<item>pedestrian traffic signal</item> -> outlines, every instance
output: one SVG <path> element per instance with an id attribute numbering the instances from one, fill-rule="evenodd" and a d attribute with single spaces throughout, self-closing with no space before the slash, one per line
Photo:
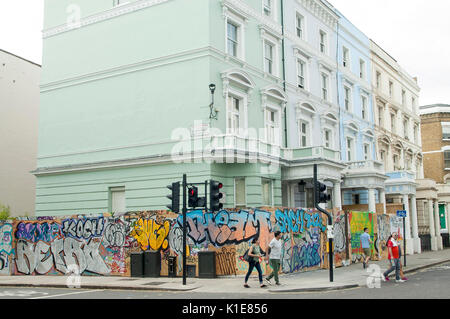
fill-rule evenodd
<path id="1" fill-rule="evenodd" d="M 218 211 L 223 208 L 223 204 L 219 202 L 223 198 L 223 194 L 219 191 L 223 188 L 223 184 L 217 181 L 211 180 L 210 183 L 210 208 L 212 212 Z"/>
<path id="2" fill-rule="evenodd" d="M 171 190 L 171 194 L 170 194 L 166 197 L 171 200 L 171 204 L 166 206 L 173 212 L 177 214 L 180 210 L 180 182 L 175 182 L 170 185 L 166 187 L 170 190 Z"/>
<path id="3" fill-rule="evenodd" d="M 315 187 L 315 198 L 316 204 L 325 203 L 326 203 L 331 200 L 331 196 L 330 195 L 326 193 L 327 189 L 327 186 L 324 184 L 317 181 Z"/>

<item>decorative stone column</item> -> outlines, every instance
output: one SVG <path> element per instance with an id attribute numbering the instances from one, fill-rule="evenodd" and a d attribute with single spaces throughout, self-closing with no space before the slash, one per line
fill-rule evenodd
<path id="1" fill-rule="evenodd" d="M 406 254 L 410 254 L 408 255 L 414 254 L 414 248 L 413 241 L 411 237 L 410 217 L 411 211 L 410 213 L 409 200 L 409 195 L 404 193 L 403 198 L 403 202 L 405 211 L 406 210 L 407 214 L 405 220 L 405 234 L 404 234 L 406 242 Z"/>
<path id="2" fill-rule="evenodd" d="M 435 231 L 436 235 L 437 247 L 438 250 L 442 250 L 443 248 L 442 235 L 441 237 L 440 231 L 440 227 L 439 208 L 438 201 L 436 200 L 433 202 L 435 203 L 434 208 L 434 213 Z"/>
<path id="3" fill-rule="evenodd" d="M 337 209 L 342 210 L 342 206 L 341 191 L 341 185 L 340 181 L 335 181 L 334 184 L 333 194 L 334 196 L 334 204 Z"/>
<path id="4" fill-rule="evenodd" d="M 412 194 L 411 201 L 411 212 L 412 234 L 414 245 L 414 252 L 420 254 L 421 252 L 421 241 L 419 236 L 418 227 L 417 209 L 416 200 L 416 196 Z"/>
<path id="5" fill-rule="evenodd" d="M 383 204 L 384 214 L 387 214 L 386 200 L 385 191 L 384 189 L 379 189 L 379 202 Z"/>
<path id="6" fill-rule="evenodd" d="M 368 208 L 369 212 L 373 212 L 376 213 L 376 206 L 375 189 L 373 188 L 369 188 L 368 191 Z"/>
<path id="7" fill-rule="evenodd" d="M 437 242 L 436 238 L 434 220 L 433 201 L 434 200 L 430 199 L 428 200 L 429 220 L 429 231 L 431 239 L 431 248 L 433 251 L 437 251 Z"/>

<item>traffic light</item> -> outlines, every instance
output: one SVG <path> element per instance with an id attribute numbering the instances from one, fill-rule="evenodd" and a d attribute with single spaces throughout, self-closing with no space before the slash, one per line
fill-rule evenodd
<path id="1" fill-rule="evenodd" d="M 210 208 L 212 212 L 218 211 L 223 208 L 223 204 L 219 202 L 221 201 L 219 200 L 223 198 L 223 194 L 219 191 L 223 188 L 223 184 L 217 181 L 211 180 L 210 183 Z"/>
<path id="2" fill-rule="evenodd" d="M 316 204 L 325 203 L 326 203 L 331 200 L 331 196 L 330 195 L 326 193 L 327 189 L 326 185 L 321 183 L 317 181 L 315 187 L 315 198 Z"/>
<path id="3" fill-rule="evenodd" d="M 198 197 L 198 188 L 194 186 L 191 186 L 188 190 L 188 207 L 192 207 L 193 208 L 197 207 Z"/>
<path id="4" fill-rule="evenodd" d="M 205 197 L 198 197 L 198 188 L 195 186 L 191 186 L 188 191 L 188 207 L 193 208 L 204 207 L 205 205 Z"/>
<path id="5" fill-rule="evenodd" d="M 180 210 L 180 182 L 175 182 L 170 185 L 166 187 L 171 190 L 171 194 L 166 197 L 171 200 L 171 204 L 166 206 L 173 212 L 177 214 Z"/>

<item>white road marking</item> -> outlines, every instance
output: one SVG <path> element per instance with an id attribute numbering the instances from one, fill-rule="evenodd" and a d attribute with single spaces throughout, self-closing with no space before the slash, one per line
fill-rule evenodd
<path id="1" fill-rule="evenodd" d="M 65 296 L 77 294 L 80 294 L 94 292 L 99 292 L 104 290 L 90 290 L 88 291 L 84 291 L 74 292 L 62 294 L 56 295 L 52 295 L 39 297 L 27 298 L 30 299 L 40 299 L 49 298 Z"/>

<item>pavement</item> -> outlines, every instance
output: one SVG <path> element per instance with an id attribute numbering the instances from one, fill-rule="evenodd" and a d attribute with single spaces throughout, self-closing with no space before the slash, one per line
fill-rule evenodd
<path id="1" fill-rule="evenodd" d="M 367 287 L 368 280 L 373 280 L 373 276 L 385 271 L 388 267 L 388 261 L 371 261 L 371 267 L 364 269 L 361 263 L 333 269 L 333 282 L 330 282 L 330 273 L 328 269 L 323 269 L 298 273 L 280 275 L 281 286 L 276 286 L 272 280 L 272 284 L 263 289 L 259 287 L 256 271 L 252 274 L 248 283 L 251 288 L 243 288 L 244 279 L 243 275 L 220 277 L 212 279 L 194 278 L 187 278 L 186 285 L 182 285 L 182 277 L 172 278 L 165 277 L 151 278 L 139 278 L 108 276 L 82 276 L 79 283 L 73 281 L 67 276 L 0 276 L 0 287 L 35 287 L 58 288 L 103 289 L 128 290 L 145 290 L 183 292 L 188 291 L 206 293 L 242 293 L 246 291 L 253 293 L 264 293 L 268 291 L 272 293 L 309 292 L 340 290 L 361 287 Z M 407 266 L 403 268 L 405 275 L 430 267 L 444 263 L 450 262 L 450 248 L 440 251 L 411 255 L 407 255 Z"/>

